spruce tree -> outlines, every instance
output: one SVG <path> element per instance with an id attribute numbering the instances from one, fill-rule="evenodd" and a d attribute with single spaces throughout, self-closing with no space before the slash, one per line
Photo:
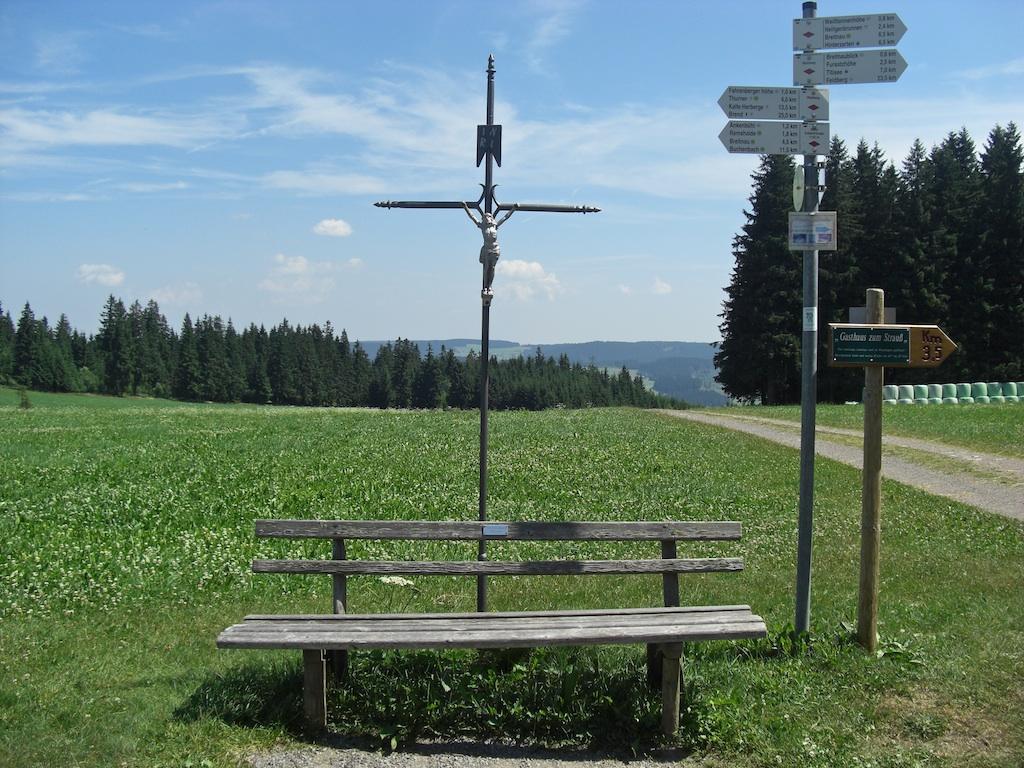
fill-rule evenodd
<path id="1" fill-rule="evenodd" d="M 981 175 L 974 144 L 966 130 L 951 134 L 930 153 L 932 216 L 933 230 L 931 252 L 932 261 L 927 277 L 946 286 L 947 304 L 941 308 L 937 321 L 961 347 L 944 367 L 944 376 L 968 379 L 973 375 L 987 377 L 988 332 L 986 319 L 991 310 L 989 303 L 992 286 L 986 256 L 981 247 Z"/>
<path id="2" fill-rule="evenodd" d="M 7 384 L 13 382 L 14 364 L 14 350 L 15 328 L 9 312 L 5 312 L 0 303 L 0 384 Z"/>
<path id="3" fill-rule="evenodd" d="M 39 355 L 35 316 L 27 301 L 24 306 L 18 323 L 14 341 L 13 372 L 15 380 L 20 384 L 27 387 L 33 387 L 34 372 L 38 366 Z"/>
<path id="4" fill-rule="evenodd" d="M 849 374 L 847 370 L 832 368 L 827 365 L 829 322 L 848 322 L 848 307 L 863 305 L 864 286 L 859 265 L 859 248 L 862 237 L 864 216 L 859 199 L 854 190 L 854 168 L 843 141 L 833 136 L 826 161 L 825 178 L 826 189 L 821 199 L 820 210 L 837 212 L 837 249 L 833 251 L 819 251 L 818 396 L 821 401 L 840 402 L 858 396 L 860 386 Z"/>
<path id="5" fill-rule="evenodd" d="M 990 134 L 981 158 L 981 184 L 982 204 L 986 225 L 980 248 L 985 252 L 992 280 L 988 284 L 990 292 L 986 303 L 991 307 L 987 326 L 990 333 L 986 360 L 987 376 L 994 380 L 1024 380 L 1024 184 L 1022 180 L 1022 165 L 1024 161 L 1020 135 L 1015 124 L 1010 122 L 1005 129 L 997 125 Z"/>
<path id="6" fill-rule="evenodd" d="M 175 398 L 190 401 L 196 401 L 201 399 L 202 389 L 200 364 L 194 328 L 187 312 L 182 323 L 177 359 L 178 360 L 173 382 L 172 390 Z"/>
<path id="7" fill-rule="evenodd" d="M 101 317 L 100 329 L 97 340 L 103 361 L 103 390 L 118 397 L 126 393 L 132 385 L 134 357 L 130 321 L 122 301 L 110 295 L 104 307 Z"/>
<path id="8" fill-rule="evenodd" d="M 744 213 L 747 221 L 732 245 L 735 263 L 723 308 L 720 330 L 723 339 L 715 356 L 718 373 L 716 377 L 728 394 L 737 399 L 772 404 L 797 401 L 799 393 L 799 376 L 802 286 L 800 256 L 789 250 L 787 242 L 788 216 L 792 200 L 793 159 L 789 156 L 765 155 L 753 176 L 754 188 L 750 198 L 751 210 Z"/>

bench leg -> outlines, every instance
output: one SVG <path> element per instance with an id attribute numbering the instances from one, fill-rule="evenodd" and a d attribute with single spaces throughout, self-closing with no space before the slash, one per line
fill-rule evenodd
<path id="1" fill-rule="evenodd" d="M 648 644 L 646 647 L 646 668 L 647 684 L 650 689 L 656 690 L 661 686 L 662 668 L 662 659 L 660 647 L 656 644 Z"/>
<path id="2" fill-rule="evenodd" d="M 318 649 L 303 649 L 303 666 L 304 674 L 303 687 L 304 711 L 306 722 L 311 730 L 318 732 L 326 730 L 326 667 L 324 650 Z"/>
<path id="3" fill-rule="evenodd" d="M 349 659 L 348 651 L 342 650 L 335 650 L 331 651 L 327 651 L 327 658 L 331 679 L 334 684 L 338 684 L 347 679 Z"/>
<path id="4" fill-rule="evenodd" d="M 661 646 L 662 656 L 662 730 L 665 735 L 670 737 L 676 734 L 678 729 L 680 712 L 681 666 L 682 644 L 667 644 Z"/>

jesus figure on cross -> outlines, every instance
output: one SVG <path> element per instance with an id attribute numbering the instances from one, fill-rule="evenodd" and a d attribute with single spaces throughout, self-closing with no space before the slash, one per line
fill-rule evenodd
<path id="1" fill-rule="evenodd" d="M 485 266 L 483 291 L 490 291 L 493 280 L 496 264 L 500 256 L 500 249 L 497 239 L 497 230 L 515 211 L 510 209 L 501 219 L 496 221 L 492 213 L 482 213 L 481 219 L 475 218 L 467 204 L 463 203 L 463 208 L 467 215 L 482 232 L 484 242 L 480 250 L 479 262 Z"/>

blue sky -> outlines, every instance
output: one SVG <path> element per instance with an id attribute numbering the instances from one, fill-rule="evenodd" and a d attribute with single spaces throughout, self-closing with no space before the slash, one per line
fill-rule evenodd
<path id="1" fill-rule="evenodd" d="M 5 0 L 0 5 L 0 302 L 15 315 L 26 300 L 54 321 L 63 310 L 77 328 L 94 330 L 104 297 L 156 298 L 175 327 L 186 312 L 230 315 L 236 324 L 331 321 L 363 339 L 474 337 L 479 334 L 480 234 L 459 211 L 377 210 L 376 199 L 474 199 L 483 173 L 475 167 L 475 125 L 484 122 L 486 55 L 496 55 L 496 122 L 504 125 L 503 167 L 495 170 L 500 201 L 598 204 L 600 215 L 516 214 L 500 231 L 502 255 L 494 285 L 491 336 L 528 342 L 662 339 L 717 340 L 718 315 L 732 265 L 731 239 L 741 225 L 756 156 L 728 155 L 716 137 L 726 121 L 716 102 L 726 85 L 791 86 L 791 20 L 800 14 L 800 2 L 620 2 L 575 0 L 520 2 L 49 2 Z M 930 146 L 965 125 L 980 146 L 995 123 L 1024 122 L 1024 2 L 889 2 L 821 0 L 819 16 L 897 11 L 909 30 L 898 47 L 910 65 L 898 84 L 831 86 L 831 130 L 853 146 L 863 136 L 899 162 L 916 136 Z"/>

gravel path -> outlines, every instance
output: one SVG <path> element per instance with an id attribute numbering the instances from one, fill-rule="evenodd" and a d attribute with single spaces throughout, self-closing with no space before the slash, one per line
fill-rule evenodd
<path id="1" fill-rule="evenodd" d="M 953 465 L 943 470 L 927 467 L 904 458 L 883 454 L 882 471 L 883 477 L 941 496 L 1010 518 L 1024 521 L 1024 461 L 965 449 L 925 440 L 883 435 L 883 445 L 908 448 L 976 465 L 983 470 L 1000 472 L 1008 482 L 989 480 L 968 472 L 959 471 Z M 800 448 L 799 423 L 757 417 L 725 415 L 694 411 L 665 411 L 659 411 L 667 415 L 751 434 L 793 448 Z M 822 439 L 821 435 L 831 434 L 860 437 L 862 433 L 852 430 L 817 426 L 816 453 L 858 469 L 862 468 L 862 448 Z"/>

